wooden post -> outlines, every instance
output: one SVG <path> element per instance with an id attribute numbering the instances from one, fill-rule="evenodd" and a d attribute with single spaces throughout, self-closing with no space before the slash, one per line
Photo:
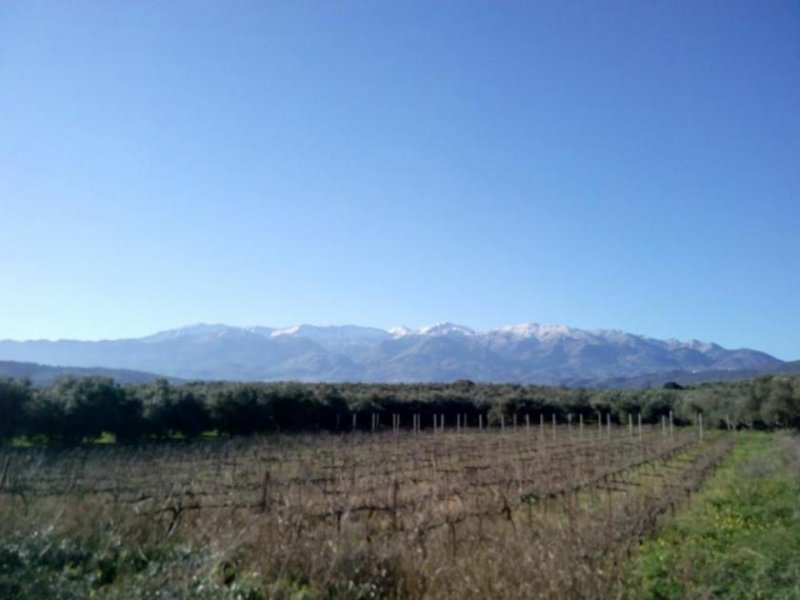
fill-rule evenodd
<path id="1" fill-rule="evenodd" d="M 607 414 L 607 436 L 610 437 L 611 435 L 611 416 L 610 412 L 608 413 Z"/>
<path id="2" fill-rule="evenodd" d="M 552 415 L 552 435 L 555 440 L 556 437 L 556 415 L 554 412 Z"/>
<path id="3" fill-rule="evenodd" d="M 642 418 L 641 413 L 640 411 L 637 415 L 638 425 L 638 436 L 641 442 L 642 436 Z"/>
<path id="4" fill-rule="evenodd" d="M 572 413 L 568 413 L 567 417 L 568 423 L 568 434 L 570 438 L 572 434 L 572 421 L 573 417 Z"/>
<path id="5" fill-rule="evenodd" d="M 352 416 L 352 430 L 354 433 L 357 429 L 357 413 L 353 413 Z"/>
<path id="6" fill-rule="evenodd" d="M 501 432 L 504 432 L 505 424 L 505 422 L 504 415 L 501 415 Z"/>
<path id="7" fill-rule="evenodd" d="M 513 415 L 513 430 L 516 431 L 517 427 L 517 416 L 516 411 Z"/>
<path id="8" fill-rule="evenodd" d="M 526 429 L 529 434 L 530 432 L 530 414 L 526 414 Z"/>
<path id="9" fill-rule="evenodd" d="M 661 415 L 661 424 L 662 436 L 666 436 L 666 419 L 664 415 Z"/>
<path id="10" fill-rule="evenodd" d="M 703 425 L 703 414 L 699 412 L 699 437 L 700 441 L 703 441 L 704 436 Z"/>
<path id="11" fill-rule="evenodd" d="M 483 427 L 483 416 L 481 412 L 479 415 L 479 431 L 482 431 Z"/>
<path id="12" fill-rule="evenodd" d="M 602 437 L 602 423 L 603 421 L 602 414 L 599 410 L 597 413 L 598 419 L 597 423 L 598 425 L 598 437 Z"/>
<path id="13" fill-rule="evenodd" d="M 268 509 L 268 496 L 270 480 L 271 479 L 270 472 L 266 470 L 262 481 L 261 496 L 259 506 L 260 512 L 263 513 Z"/>
<path id="14" fill-rule="evenodd" d="M 669 433 L 670 437 L 673 437 L 674 433 L 674 423 L 673 412 L 671 409 L 669 412 Z"/>
<path id="15" fill-rule="evenodd" d="M 579 433 L 581 438 L 583 437 L 584 427 L 584 420 L 583 415 L 581 412 L 579 415 Z"/>
<path id="16" fill-rule="evenodd" d="M 539 425 L 540 433 L 540 439 L 544 439 L 544 417 L 543 413 L 540 413 L 540 417 L 539 421 L 540 421 Z"/>

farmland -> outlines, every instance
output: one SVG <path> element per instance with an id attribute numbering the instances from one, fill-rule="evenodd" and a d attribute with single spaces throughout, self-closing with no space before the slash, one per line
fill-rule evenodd
<path id="1" fill-rule="evenodd" d="M 491 429 L 463 426 L 334 434 L 303 434 L 125 445 L 3 449 L 0 489 L 0 594 L 4 597 L 271 597 L 608 597 L 619 592 L 627 560 L 639 543 L 683 507 L 734 446 L 736 433 L 661 426 L 541 423 L 507 423 Z"/>

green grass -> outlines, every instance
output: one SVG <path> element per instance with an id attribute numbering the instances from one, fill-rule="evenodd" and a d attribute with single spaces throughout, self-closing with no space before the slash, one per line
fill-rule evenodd
<path id="1" fill-rule="evenodd" d="M 696 496 L 691 507 L 667 526 L 659 536 L 643 545 L 629 574 L 625 595 L 632 598 L 669 599 L 699 598 L 800 599 L 800 438 L 781 434 L 748 434 L 741 434 L 736 447 L 724 465 L 711 479 L 703 492 Z"/>

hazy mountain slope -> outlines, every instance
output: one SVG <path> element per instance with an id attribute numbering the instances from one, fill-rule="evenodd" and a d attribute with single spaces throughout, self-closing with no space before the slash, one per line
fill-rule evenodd
<path id="1" fill-rule="evenodd" d="M 142 338 L 92 342 L 70 341 L 0 341 L 0 359 L 80 367 L 100 367 L 162 373 L 188 379 L 202 379 L 340 381 L 448 381 L 456 379 L 534 383 L 600 382 L 645 376 L 659 378 L 659 373 L 731 372 L 741 370 L 760 372 L 779 369 L 785 363 L 764 353 L 749 349 L 729 350 L 715 344 L 695 341 L 660 340 L 614 330 L 583 330 L 560 325 L 522 324 L 480 332 L 449 322 L 415 330 L 401 327 L 389 331 L 368 327 L 351 326 L 239 327 L 201 324 L 162 332 Z"/>
<path id="2" fill-rule="evenodd" d="M 161 376 L 156 374 L 120 369 L 65 367 L 43 365 L 39 364 L 8 361 L 0 361 L 0 377 L 9 377 L 17 379 L 27 378 L 35 385 L 51 385 L 58 377 L 70 376 L 80 377 L 93 376 L 109 377 L 122 384 L 145 384 L 150 383 Z M 168 378 L 175 382 L 180 381 L 176 378 Z"/>

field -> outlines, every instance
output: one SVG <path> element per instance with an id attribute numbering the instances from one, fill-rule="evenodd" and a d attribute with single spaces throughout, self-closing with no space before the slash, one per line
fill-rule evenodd
<path id="1" fill-rule="evenodd" d="M 200 597 L 261 598 L 349 597 L 596 598 L 619 595 L 630 555 L 643 539 L 679 510 L 734 447 L 735 434 L 663 427 L 522 425 L 495 429 L 270 436 L 128 446 L 89 446 L 72 449 L 38 448 L 5 449 L 0 455 L 0 597 Z"/>

